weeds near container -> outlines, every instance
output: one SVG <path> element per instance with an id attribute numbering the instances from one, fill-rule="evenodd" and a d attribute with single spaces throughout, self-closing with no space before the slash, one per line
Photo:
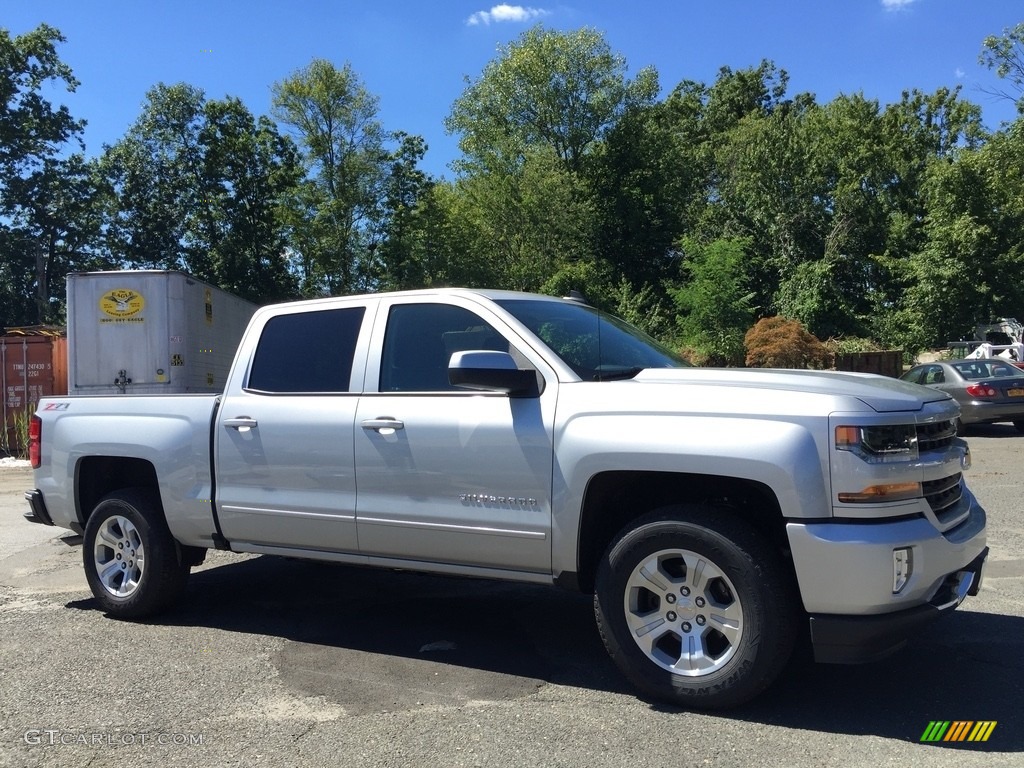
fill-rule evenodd
<path id="1" fill-rule="evenodd" d="M 0 446 L 8 455 L 23 459 L 28 458 L 29 428 L 32 416 L 35 410 L 35 403 L 30 403 L 24 411 L 14 411 L 13 416 L 13 428 L 15 435 L 14 444 L 10 444 L 10 439 L 7 428 L 3 430 L 3 443 L 8 444 Z"/>
<path id="2" fill-rule="evenodd" d="M 6 422 L 0 430 L 0 455 L 7 456 L 11 456 L 9 430 L 9 426 Z"/>

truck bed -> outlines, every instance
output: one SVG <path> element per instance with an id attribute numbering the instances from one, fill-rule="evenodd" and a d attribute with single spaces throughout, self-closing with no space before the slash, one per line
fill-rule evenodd
<path id="1" fill-rule="evenodd" d="M 52 523 L 79 531 L 89 508 L 110 489 L 118 487 L 126 470 L 120 467 L 112 477 L 112 459 L 131 457 L 133 470 L 144 480 L 146 472 L 159 467 L 156 479 L 164 506 L 177 510 L 167 521 L 175 538 L 183 544 L 212 547 L 214 528 L 211 499 L 212 485 L 210 454 L 211 423 L 220 395 L 181 395 L 74 396 L 46 398 L 39 404 L 44 439 L 48 445 L 38 477 Z M 76 495 L 73 483 L 83 491 Z"/>

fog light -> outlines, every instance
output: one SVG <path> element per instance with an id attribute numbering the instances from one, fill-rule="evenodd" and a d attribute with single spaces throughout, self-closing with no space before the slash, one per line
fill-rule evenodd
<path id="1" fill-rule="evenodd" d="M 911 548 L 900 548 L 893 550 L 893 586 L 892 590 L 893 594 L 898 594 L 904 587 L 911 577 L 913 565 L 912 560 L 912 552 Z"/>

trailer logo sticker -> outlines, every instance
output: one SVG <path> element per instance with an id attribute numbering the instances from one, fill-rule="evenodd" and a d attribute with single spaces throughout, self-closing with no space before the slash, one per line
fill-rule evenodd
<path id="1" fill-rule="evenodd" d="M 129 289 L 115 289 L 102 294 L 99 305 L 101 312 L 108 317 L 101 318 L 101 322 L 142 322 L 144 318 L 134 317 L 144 310 L 145 302 L 143 296 L 137 292 Z"/>
<path id="2" fill-rule="evenodd" d="M 921 742 L 937 742 L 941 741 L 950 742 L 983 742 L 988 741 L 998 721 L 930 721 L 928 725 L 920 739 Z"/>

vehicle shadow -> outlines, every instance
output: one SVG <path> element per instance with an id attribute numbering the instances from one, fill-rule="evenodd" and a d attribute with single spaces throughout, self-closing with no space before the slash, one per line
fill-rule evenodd
<path id="1" fill-rule="evenodd" d="M 997 424 L 978 424 L 965 426 L 960 436 L 968 440 L 973 437 L 996 438 L 1006 438 L 1021 437 L 1022 433 L 1017 430 L 1012 424 L 1006 423 L 999 423 Z"/>
<path id="2" fill-rule="evenodd" d="M 373 669 L 391 666 L 399 684 L 412 663 L 435 665 L 425 679 L 460 668 L 478 676 L 516 678 L 519 693 L 551 683 L 634 696 L 634 692 L 608 658 L 595 628 L 591 598 L 547 587 L 367 569 L 264 556 L 193 572 L 185 603 L 150 623 L 266 635 L 289 640 L 281 659 L 292 665 L 296 684 L 310 695 L 333 696 L 325 670 L 364 662 L 358 657 L 369 654 Z M 881 662 L 862 666 L 816 665 L 801 651 L 775 686 L 751 704 L 713 715 L 728 719 L 832 733 L 876 736 L 917 743 L 931 720 L 999 722 L 987 743 L 936 742 L 933 748 L 1001 752 L 1024 752 L 1024 618 L 959 610 L 928 627 L 910 647 Z M 94 600 L 70 602 L 69 608 L 96 609 Z M 652 702 L 656 710 L 686 712 Z"/>
<path id="3" fill-rule="evenodd" d="M 879 736 L 917 743 L 931 721 L 998 721 L 987 743 L 939 742 L 928 745 L 937 748 L 1000 752 L 1024 752 L 1024 711 L 1019 703 L 1024 699 L 1024 618 L 975 612 L 966 605 L 929 626 L 902 651 L 877 663 L 853 666 L 813 664 L 807 656 L 793 661 L 787 673 L 768 694 L 726 716 L 735 719 L 833 733 Z"/>

